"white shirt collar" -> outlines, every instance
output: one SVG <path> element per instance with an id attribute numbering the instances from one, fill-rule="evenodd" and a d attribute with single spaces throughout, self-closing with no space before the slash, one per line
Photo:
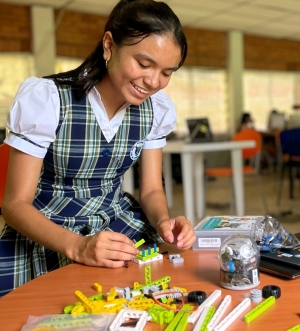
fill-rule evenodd
<path id="1" fill-rule="evenodd" d="M 101 129 L 103 134 L 109 143 L 113 138 L 118 129 L 122 122 L 125 115 L 126 109 L 130 104 L 128 103 L 124 103 L 117 112 L 113 118 L 109 120 L 107 113 L 102 101 L 101 96 L 97 89 L 95 88 L 91 89 L 88 95 L 88 98 L 90 102 L 98 123 Z"/>

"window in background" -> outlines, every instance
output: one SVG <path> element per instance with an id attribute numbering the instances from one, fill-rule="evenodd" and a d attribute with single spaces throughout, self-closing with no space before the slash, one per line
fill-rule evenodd
<path id="1" fill-rule="evenodd" d="M 208 69 L 193 67 L 183 67 L 173 74 L 169 85 L 165 88 L 165 92 L 170 96 L 174 103 L 176 108 L 178 118 L 175 131 L 181 134 L 187 134 L 188 130 L 186 122 L 187 118 L 207 117 L 213 134 L 218 134 L 227 133 L 229 128 L 227 97 L 227 78 L 225 70 L 214 69 Z"/>
<path id="2" fill-rule="evenodd" d="M 292 107 L 297 100 L 297 95 L 299 88 L 299 73 L 253 71 L 247 70 L 244 74 L 244 91 L 245 101 L 244 103 L 245 107 L 244 111 L 250 112 L 254 120 L 255 128 L 259 130 L 266 130 L 268 127 L 268 121 L 271 110 L 276 110 L 281 113 L 285 113 L 285 120 L 287 120 L 289 116 L 293 111 Z"/>
<path id="3" fill-rule="evenodd" d="M 227 77 L 225 69 L 209 69 L 193 67 L 183 67 L 173 74 L 170 83 L 164 90 L 172 99 L 176 108 L 178 119 L 175 130 L 180 134 L 186 135 L 188 131 L 186 119 L 191 118 L 207 117 L 213 134 L 228 133 L 229 125 L 229 116 L 227 98 Z M 244 84 L 245 106 L 243 111 L 249 111 L 253 116 L 256 128 L 262 130 L 267 128 L 269 114 L 272 109 L 276 109 L 280 112 L 285 112 L 286 118 L 295 111 L 291 108 L 295 104 L 300 104 L 300 73 L 274 72 L 247 70 L 244 73 Z M 0 69 L 1 73 L 0 84 L 0 129 L 5 127 L 6 118 L 20 83 L 27 78 L 34 75 L 34 62 L 32 54 L 20 53 L 0 53 Z M 83 60 L 65 57 L 57 57 L 55 72 L 61 72 L 70 70 L 79 66 Z"/>
<path id="4" fill-rule="evenodd" d="M 187 68 L 181 67 L 177 72 L 173 73 L 170 81 L 168 85 L 164 90 L 172 100 L 175 106 L 177 115 L 177 121 L 175 131 L 180 134 L 187 134 L 188 130 L 185 119 L 192 117 L 190 114 L 193 107 L 193 98 L 191 98 L 191 89 L 192 87 L 190 79 L 190 73 Z M 194 117 L 200 117 L 195 115 Z"/>
<path id="5" fill-rule="evenodd" d="M 55 69 L 55 73 L 57 73 L 69 71 L 74 69 L 78 67 L 84 61 L 83 59 L 64 57 L 58 57 L 56 58 Z"/>
<path id="6" fill-rule="evenodd" d="M 1 74 L 0 81 L 0 128 L 5 128 L 6 124 L 6 119 L 15 96 L 21 82 L 27 78 L 34 75 L 34 66 L 33 57 L 31 54 L 23 53 L 0 53 L 0 70 Z"/>
<path id="7" fill-rule="evenodd" d="M 226 96 L 226 77 L 225 70 L 207 70 L 203 68 L 189 67 L 183 67 L 173 74 L 169 84 L 164 90 L 171 98 L 175 105 L 178 119 L 175 130 L 181 134 L 188 134 L 186 119 L 189 118 L 208 117 L 211 128 L 213 133 L 226 133 L 228 130 L 228 112 Z M 56 63 L 56 73 L 71 70 L 79 66 L 84 60 L 64 57 L 58 57 Z"/>
<path id="8" fill-rule="evenodd" d="M 227 76 L 225 70 L 203 70 L 194 67 L 191 72 L 194 93 L 193 97 L 194 103 L 194 111 L 209 119 L 211 130 L 216 134 L 227 133 L 229 129 L 229 122 L 227 96 Z"/>
<path id="9" fill-rule="evenodd" d="M 26 53 L 0 53 L 0 70 L 1 74 L 0 81 L 0 129 L 5 128 L 7 116 L 12 104 L 16 93 L 21 83 L 27 78 L 35 75 L 34 64 L 34 59 L 32 54 Z M 56 62 L 56 72 L 67 71 L 75 68 L 82 63 L 82 59 L 75 59 L 71 58 L 59 57 Z"/>

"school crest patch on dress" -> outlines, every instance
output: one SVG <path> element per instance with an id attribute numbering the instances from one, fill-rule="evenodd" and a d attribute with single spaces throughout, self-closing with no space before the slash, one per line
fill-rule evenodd
<path id="1" fill-rule="evenodd" d="M 130 153 L 130 158 L 133 160 L 139 159 L 137 158 L 139 157 L 144 145 L 144 140 L 141 140 L 137 142 L 132 146 Z"/>

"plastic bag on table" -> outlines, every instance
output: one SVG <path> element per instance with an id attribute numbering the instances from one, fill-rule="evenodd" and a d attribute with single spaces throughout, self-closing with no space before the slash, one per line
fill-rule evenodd
<path id="1" fill-rule="evenodd" d="M 299 239 L 294 235 L 285 230 L 279 221 L 271 216 L 267 215 L 264 219 L 257 221 L 254 225 L 251 230 L 251 238 L 256 242 L 259 247 L 261 251 L 276 251 L 284 249 L 292 249 L 300 244 Z"/>
<path id="2" fill-rule="evenodd" d="M 82 314 L 75 316 L 63 314 L 55 315 L 45 315 L 38 317 L 30 316 L 26 324 L 22 327 L 21 331 L 104 331 L 109 330 L 109 327 L 115 318 L 116 314 L 104 314 Z"/>

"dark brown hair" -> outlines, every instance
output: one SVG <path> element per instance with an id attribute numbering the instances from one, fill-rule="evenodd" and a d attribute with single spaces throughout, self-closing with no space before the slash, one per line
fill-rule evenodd
<path id="1" fill-rule="evenodd" d="M 139 41 L 148 36 L 153 34 L 160 35 L 169 34 L 173 35 L 175 42 L 181 50 L 181 59 L 178 68 L 184 63 L 187 53 L 187 44 L 185 36 L 178 18 L 172 10 L 166 3 L 149 0 L 121 0 L 113 9 L 105 26 L 104 32 L 111 31 L 115 44 L 119 47 L 136 44 L 136 37 L 142 37 Z M 73 70 L 44 77 L 51 78 L 58 84 L 70 85 L 77 88 L 77 97 L 80 98 L 99 82 L 103 79 L 107 71 L 103 54 L 103 36 L 94 50 L 79 67 Z"/>

